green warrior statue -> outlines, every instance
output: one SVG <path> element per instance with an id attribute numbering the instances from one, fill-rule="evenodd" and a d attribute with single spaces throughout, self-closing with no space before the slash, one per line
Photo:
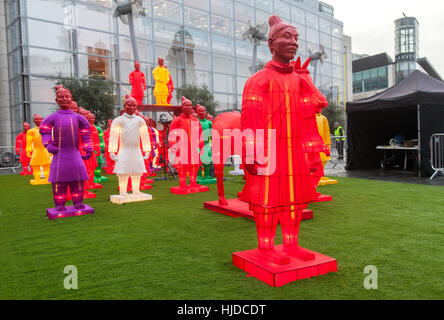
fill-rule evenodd
<path id="1" fill-rule="evenodd" d="M 203 136 L 204 140 L 204 151 L 201 158 L 203 164 L 201 168 L 199 169 L 197 179 L 197 183 L 201 185 L 211 184 L 215 184 L 217 181 L 217 179 L 212 177 L 210 173 L 211 169 L 212 161 L 211 140 L 212 126 L 212 122 L 206 119 L 207 114 L 205 107 L 198 104 L 196 106 L 196 111 L 202 127 Z"/>
<path id="2" fill-rule="evenodd" d="M 105 151 L 105 144 L 103 136 L 103 131 L 101 127 L 97 126 L 95 126 L 97 129 L 99 137 L 100 145 L 100 155 L 97 156 L 97 161 L 98 165 L 95 170 L 94 173 L 94 182 L 96 183 L 107 182 L 108 178 L 104 176 L 101 175 L 102 168 L 104 163 L 103 156 L 103 155 Z"/>

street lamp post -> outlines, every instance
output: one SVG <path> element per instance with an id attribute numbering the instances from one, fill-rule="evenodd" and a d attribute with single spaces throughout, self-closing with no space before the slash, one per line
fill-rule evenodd
<path id="1" fill-rule="evenodd" d="M 308 51 L 311 59 L 310 64 L 314 66 L 314 69 L 313 82 L 315 85 L 316 86 L 317 75 L 318 71 L 318 64 L 320 61 L 322 65 L 327 57 L 327 54 L 325 53 L 325 49 L 321 44 L 319 51 L 313 53 L 310 48 Z"/>
<path id="2" fill-rule="evenodd" d="M 114 13 L 114 17 L 119 17 L 122 23 L 129 25 L 130 32 L 133 50 L 134 59 L 139 62 L 139 57 L 138 53 L 135 33 L 134 26 L 134 19 L 138 13 L 139 14 L 145 16 L 147 10 L 142 7 L 142 0 L 114 0 L 116 7 Z"/>
<path id="3" fill-rule="evenodd" d="M 253 74 L 257 72 L 257 49 L 261 42 L 267 41 L 268 28 L 268 24 L 264 23 L 260 25 L 256 25 L 256 27 L 253 27 L 249 20 L 249 27 L 247 31 L 243 33 L 242 38 L 244 40 L 249 39 L 253 46 L 253 59 L 252 72 Z"/>

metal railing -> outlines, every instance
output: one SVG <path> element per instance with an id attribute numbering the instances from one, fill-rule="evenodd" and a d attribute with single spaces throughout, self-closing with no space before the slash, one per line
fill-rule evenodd
<path id="1" fill-rule="evenodd" d="M 16 169 L 17 169 L 21 168 L 20 157 L 20 156 L 16 154 L 15 147 L 13 146 L 2 146 L 4 147 L 0 147 L 0 170 L 10 170 L 14 173 L 16 173 Z"/>
<path id="2" fill-rule="evenodd" d="M 341 165 L 345 166 L 346 160 L 347 141 L 347 137 L 345 136 L 335 136 L 331 135 L 331 146 L 330 155 L 331 159 L 330 161 L 333 166 L 332 169 L 336 169 L 336 166 Z M 345 139 L 344 141 L 341 139 Z M 342 145 L 341 147 L 341 143 L 342 141 Z M 342 153 L 341 151 L 342 148 Z"/>
<path id="3" fill-rule="evenodd" d="M 430 158 L 431 164 L 432 169 L 436 171 L 434 173 L 430 178 L 431 181 L 438 173 L 444 173 L 444 134 L 435 134 L 433 135 L 432 135 L 430 140 L 431 156 Z"/>

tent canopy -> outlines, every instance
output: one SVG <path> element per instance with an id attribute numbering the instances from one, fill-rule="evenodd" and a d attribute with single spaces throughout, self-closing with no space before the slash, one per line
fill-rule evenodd
<path id="1" fill-rule="evenodd" d="M 389 140 L 398 134 L 404 135 L 406 139 L 416 139 L 420 136 L 421 171 L 423 175 L 429 175 L 431 170 L 430 165 L 430 152 L 429 141 L 432 134 L 439 133 L 444 133 L 444 83 L 420 71 L 416 70 L 406 78 L 394 86 L 372 97 L 354 102 L 347 103 L 347 118 L 348 152 L 347 169 L 354 169 L 377 168 L 383 154 L 375 149 L 377 145 L 388 145 Z"/>

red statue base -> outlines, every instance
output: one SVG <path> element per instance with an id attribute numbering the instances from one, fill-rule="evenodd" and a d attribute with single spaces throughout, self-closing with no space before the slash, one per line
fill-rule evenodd
<path id="1" fill-rule="evenodd" d="M 103 186 L 101 184 L 95 183 L 91 183 L 93 184 L 87 184 L 86 187 L 87 190 L 102 189 L 103 189 Z"/>
<path id="2" fill-rule="evenodd" d="M 218 200 L 204 203 L 204 208 L 208 209 L 212 211 L 233 217 L 241 217 L 250 219 L 254 221 L 254 214 L 249 208 L 249 203 L 239 200 L 239 198 L 234 199 L 227 199 L 228 205 L 220 205 Z M 308 220 L 313 219 L 313 210 L 304 209 L 303 213 L 302 220 Z"/>
<path id="3" fill-rule="evenodd" d="M 318 193 L 318 195 L 317 199 L 316 199 L 311 202 L 323 202 L 332 201 L 332 196 L 328 195 L 325 195 Z"/>
<path id="4" fill-rule="evenodd" d="M 337 260 L 312 251 L 309 251 L 316 255 L 314 260 L 305 261 L 289 256 L 290 260 L 290 264 L 278 265 L 267 261 L 261 254 L 258 249 L 245 251 L 232 254 L 233 260 L 233 264 L 250 275 L 274 287 L 279 287 L 294 281 L 327 274 L 329 272 L 337 272 Z M 274 247 L 273 251 L 285 255 L 282 245 Z"/>
<path id="5" fill-rule="evenodd" d="M 205 192 L 209 191 L 209 187 L 207 186 L 203 186 L 199 185 L 195 186 L 188 186 L 188 185 L 184 187 L 177 186 L 170 189 L 171 193 L 176 194 L 183 195 L 195 193 Z"/>
<path id="6" fill-rule="evenodd" d="M 75 206 L 66 206 L 66 210 L 64 211 L 58 211 L 57 212 L 55 208 L 48 208 L 47 211 L 47 217 L 51 220 L 68 217 L 75 216 L 79 216 L 87 214 L 94 214 L 94 209 L 88 205 L 84 204 L 83 203 L 84 207 L 83 209 L 77 209 L 73 207 Z"/>

